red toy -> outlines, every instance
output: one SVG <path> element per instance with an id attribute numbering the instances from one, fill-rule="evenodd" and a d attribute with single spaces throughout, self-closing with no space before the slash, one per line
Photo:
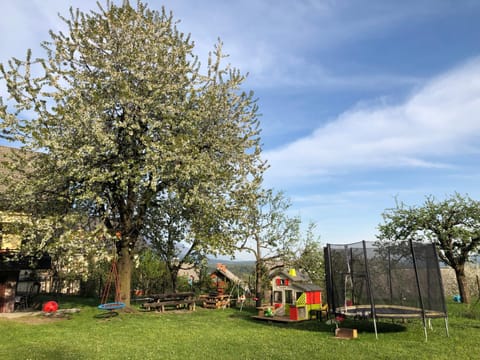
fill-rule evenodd
<path id="1" fill-rule="evenodd" d="M 43 312 L 48 312 L 48 313 L 52 312 L 56 312 L 58 310 L 58 306 L 57 302 L 53 301 L 47 301 L 43 306 Z"/>

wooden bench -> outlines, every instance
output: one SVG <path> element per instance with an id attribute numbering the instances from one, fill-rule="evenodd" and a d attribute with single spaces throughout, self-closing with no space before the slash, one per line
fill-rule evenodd
<path id="1" fill-rule="evenodd" d="M 169 293 L 167 294 L 158 294 L 149 296 L 149 300 L 141 305 L 143 308 L 149 311 L 153 309 L 157 311 L 159 310 L 163 313 L 166 307 L 170 307 L 173 306 L 177 309 L 182 308 L 186 308 L 191 311 L 195 311 L 195 300 L 194 293 Z"/>

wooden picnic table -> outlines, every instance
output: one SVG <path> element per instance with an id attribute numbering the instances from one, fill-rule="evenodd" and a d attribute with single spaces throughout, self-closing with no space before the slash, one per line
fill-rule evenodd
<path id="1" fill-rule="evenodd" d="M 142 304 L 143 308 L 149 311 L 153 309 L 157 311 L 165 312 L 165 307 L 170 306 L 175 306 L 176 309 L 181 308 L 187 308 L 192 311 L 196 310 L 195 309 L 195 294 L 192 292 L 184 292 L 180 293 L 174 293 L 156 294 L 150 295 L 146 297 L 147 301 Z"/>

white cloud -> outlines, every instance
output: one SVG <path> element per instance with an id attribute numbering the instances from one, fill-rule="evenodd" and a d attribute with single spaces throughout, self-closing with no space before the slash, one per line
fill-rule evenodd
<path id="1" fill-rule="evenodd" d="M 286 181 L 305 179 L 319 175 L 330 175 L 342 172 L 392 167 L 442 167 L 453 166 L 442 159 L 453 155 L 477 152 L 479 148 L 477 144 L 480 136 L 480 122 L 478 118 L 480 111 L 480 58 L 475 58 L 469 62 L 433 79 L 409 97 L 403 104 L 356 108 L 342 114 L 335 120 L 315 130 L 311 135 L 264 154 L 271 166 L 266 180 L 280 185 Z"/>
<path id="2" fill-rule="evenodd" d="M 433 16 L 439 6 L 432 6 L 428 1 L 416 2 L 408 6 L 392 3 L 385 5 L 384 1 L 372 1 L 366 2 L 348 1 L 333 2 L 328 0 L 322 1 L 300 0 L 294 2 L 273 0 L 258 1 L 248 0 L 226 3 L 222 1 L 209 1 L 207 7 L 204 3 L 169 1 L 165 2 L 167 8 L 172 10 L 176 18 L 181 19 L 179 29 L 191 33 L 201 60 L 205 62 L 207 54 L 211 49 L 219 36 L 224 42 L 226 53 L 230 54 L 228 61 L 243 72 L 250 72 L 249 85 L 257 89 L 263 87 L 271 88 L 281 86 L 330 88 L 361 88 L 385 87 L 391 85 L 411 85 L 419 82 L 415 77 L 387 73 L 378 73 L 372 76 L 365 76 L 361 74 L 342 74 L 331 71 L 322 60 L 322 54 L 328 53 L 332 49 L 345 47 L 352 42 L 386 33 L 406 19 L 412 21 L 418 17 Z"/>
<path id="3" fill-rule="evenodd" d="M 321 53 L 334 48 L 339 48 L 369 36 L 386 33 L 405 19 L 412 21 L 420 17 L 433 16 L 443 6 L 434 6 L 428 1 L 416 1 L 409 5 L 371 1 L 367 3 L 355 1 L 306 0 L 290 1 L 266 0 L 262 1 L 246 0 L 231 2 L 216 0 L 206 2 L 167 0 L 163 1 L 153 0 L 148 2 L 151 8 L 159 10 L 162 5 L 173 11 L 175 19 L 181 20 L 179 29 L 191 34 L 197 45 L 196 50 L 203 64 L 219 36 L 225 43 L 225 51 L 231 55 L 228 61 L 243 72 L 250 73 L 249 86 L 256 88 L 282 86 L 312 86 L 324 88 L 374 87 L 417 83 L 417 78 L 387 73 L 367 77 L 360 74 L 345 75 L 333 72 L 322 64 Z M 12 56 L 24 56 L 26 48 L 39 46 L 40 41 L 48 39 L 48 29 L 58 30 L 62 25 L 56 14 L 68 15 L 68 6 L 79 7 L 84 11 L 97 10 L 96 0 L 17 0 L 6 4 L 2 9 L 4 18 L 0 26 L 1 33 L 10 35 L 0 40 L 0 62 Z M 118 5 L 123 0 L 114 0 Z"/>

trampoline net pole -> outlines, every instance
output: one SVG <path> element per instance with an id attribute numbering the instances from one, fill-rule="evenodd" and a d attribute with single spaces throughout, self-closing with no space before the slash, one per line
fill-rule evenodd
<path id="1" fill-rule="evenodd" d="M 445 292 L 441 275 L 440 267 L 438 265 L 436 268 L 437 272 L 437 276 L 440 288 L 440 300 L 442 307 L 442 309 L 444 314 L 444 318 L 446 331 L 446 336 L 449 337 L 448 320 L 448 315 L 446 305 L 445 296 Z M 435 245 L 432 241 L 431 245 L 435 263 L 439 265 L 439 260 Z"/>
<path id="2" fill-rule="evenodd" d="M 419 276 L 415 252 L 412 239 L 409 239 L 409 243 L 411 251 L 412 258 L 415 276 L 416 281 L 417 285 L 419 300 L 421 306 L 422 314 L 422 318 L 425 336 L 425 341 L 427 341 L 428 340 L 427 333 L 426 316 L 424 303 L 421 289 Z"/>
<path id="3" fill-rule="evenodd" d="M 377 341 L 378 339 L 376 320 L 376 312 L 374 298 L 372 290 L 371 282 L 368 263 L 368 255 L 366 245 L 366 241 L 364 240 L 362 241 L 363 245 L 363 250 L 365 266 L 365 274 L 367 286 L 367 289 L 369 297 L 371 308 L 372 316 L 374 324 L 374 328 Z"/>
<path id="4" fill-rule="evenodd" d="M 444 320 L 445 320 L 446 336 L 449 337 L 448 321 L 448 316 L 445 316 Z"/>
<path id="5" fill-rule="evenodd" d="M 391 261 L 391 256 L 390 245 L 387 250 L 388 258 L 388 280 L 389 288 L 390 304 L 394 303 L 393 302 L 393 287 L 392 280 Z"/>
<path id="6" fill-rule="evenodd" d="M 365 273 L 368 295 L 370 302 L 371 307 L 372 315 L 374 318 L 376 316 L 375 305 L 372 287 L 371 284 L 370 274 L 369 270 L 368 261 L 368 257 L 366 245 L 366 241 L 362 241 L 363 243 L 363 253 L 364 257 Z"/>
<path id="7" fill-rule="evenodd" d="M 331 245 L 328 243 L 324 250 L 325 262 L 326 277 L 327 283 L 327 303 L 329 308 L 329 312 L 335 312 L 336 307 L 335 294 L 335 288 L 334 290 L 335 285 L 333 279 L 332 264 L 332 260 Z"/>

